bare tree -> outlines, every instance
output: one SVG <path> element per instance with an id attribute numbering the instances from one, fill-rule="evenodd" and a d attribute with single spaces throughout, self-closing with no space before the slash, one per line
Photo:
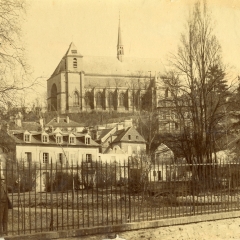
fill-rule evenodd
<path id="1" fill-rule="evenodd" d="M 199 163 L 208 162 L 213 162 L 215 159 L 214 154 L 217 150 L 216 146 L 216 142 L 219 137 L 219 124 L 225 115 L 224 110 L 228 104 L 227 98 L 229 94 L 229 87 L 225 82 L 226 77 L 225 70 L 222 63 L 221 47 L 213 31 L 213 23 L 205 1 L 201 2 L 197 1 L 191 11 L 186 26 L 186 33 L 181 35 L 181 42 L 177 54 L 172 56 L 171 61 L 174 71 L 169 73 L 163 78 L 171 93 L 172 97 L 172 106 L 175 110 L 177 115 L 181 130 L 180 139 L 182 148 L 185 156 L 188 162 L 195 162 Z"/>
<path id="2" fill-rule="evenodd" d="M 4 105 L 9 101 L 14 103 L 19 92 L 23 91 L 30 88 L 35 84 L 37 80 L 29 80 L 29 75 L 30 71 L 25 58 L 25 50 L 21 41 L 21 23 L 25 14 L 26 6 L 25 0 L 1 0 L 0 5 L 0 77 L 1 75 L 0 83 L 0 102 Z"/>

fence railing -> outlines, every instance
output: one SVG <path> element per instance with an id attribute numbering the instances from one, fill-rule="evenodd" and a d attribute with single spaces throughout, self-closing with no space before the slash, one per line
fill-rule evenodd
<path id="1" fill-rule="evenodd" d="M 105 226 L 130 222 L 144 221 L 183 216 L 239 210 L 240 206 L 240 163 L 189 164 L 185 163 L 171 164 L 164 162 L 151 163 L 145 160 L 135 159 L 122 162 L 103 163 L 99 161 L 83 162 L 76 164 L 61 165 L 54 163 L 48 164 L 24 163 L 6 164 L 6 168 L 2 169 L 0 173 L 5 176 L 9 196 L 13 204 L 13 208 L 9 209 L 8 224 L 8 235 L 17 235 L 45 231 L 50 231 L 97 226 Z"/>

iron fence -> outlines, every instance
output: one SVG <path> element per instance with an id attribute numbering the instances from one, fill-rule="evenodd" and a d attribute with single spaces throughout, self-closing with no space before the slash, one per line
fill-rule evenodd
<path id="1" fill-rule="evenodd" d="M 183 216 L 240 210 L 240 163 L 217 163 L 189 164 L 182 162 L 175 164 L 170 164 L 163 162 L 154 163 L 136 158 L 132 158 L 128 161 L 105 163 L 99 161 L 83 162 L 76 164 L 61 165 L 56 163 L 44 164 L 16 162 L 1 169 L 0 173 L 5 176 L 9 196 L 13 204 L 13 208 L 9 209 L 8 230 L 8 235 L 18 235 L 46 231 L 50 231 L 97 226 L 105 226 L 130 222 L 144 221 Z"/>

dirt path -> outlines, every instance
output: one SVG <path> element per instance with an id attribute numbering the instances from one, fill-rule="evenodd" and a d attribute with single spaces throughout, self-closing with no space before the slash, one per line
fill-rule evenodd
<path id="1" fill-rule="evenodd" d="M 240 218 L 233 218 L 235 219 L 230 219 L 214 221 L 204 222 L 194 224 L 182 225 L 168 227 L 164 227 L 152 229 L 144 229 L 142 230 L 119 233 L 119 237 L 123 238 L 127 240 L 137 240 L 141 239 L 148 240 L 155 240 L 160 239 L 167 240 L 174 239 L 188 240 L 186 239 L 193 240 L 198 240 L 221 239 L 240 239 Z M 74 238 L 68 238 L 68 240 L 75 240 L 79 239 L 84 240 L 97 240 L 108 239 L 115 234 L 106 234 L 104 235 L 100 235 L 84 237 Z"/>

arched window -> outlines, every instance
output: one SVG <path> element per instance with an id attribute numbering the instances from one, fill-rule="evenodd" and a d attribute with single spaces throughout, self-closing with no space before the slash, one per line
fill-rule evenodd
<path id="1" fill-rule="evenodd" d="M 124 106 L 124 102 L 125 98 L 124 93 L 120 93 L 119 100 L 119 104 L 120 106 Z"/>
<path id="2" fill-rule="evenodd" d="M 74 92 L 73 102 L 75 106 L 78 106 L 79 104 L 79 95 L 77 91 Z"/>
<path id="3" fill-rule="evenodd" d="M 73 68 L 77 68 L 77 58 L 73 58 Z"/>
<path id="4" fill-rule="evenodd" d="M 109 95 L 109 106 L 110 108 L 114 108 L 114 96 L 112 92 L 110 92 Z"/>
<path id="5" fill-rule="evenodd" d="M 85 99 L 85 104 L 87 108 L 93 108 L 93 100 L 91 92 L 86 92 L 84 99 Z"/>
<path id="6" fill-rule="evenodd" d="M 135 93 L 134 105 L 135 105 L 138 110 L 140 107 L 140 93 Z"/>
<path id="7" fill-rule="evenodd" d="M 131 94 L 129 97 L 129 105 L 132 106 L 133 106 L 133 96 Z"/>
<path id="8" fill-rule="evenodd" d="M 51 111 L 56 111 L 57 109 L 57 89 L 56 84 L 53 84 L 51 90 Z"/>
<path id="9" fill-rule="evenodd" d="M 96 95 L 96 104 L 98 107 L 102 106 L 102 93 L 100 92 L 99 91 Z"/>

